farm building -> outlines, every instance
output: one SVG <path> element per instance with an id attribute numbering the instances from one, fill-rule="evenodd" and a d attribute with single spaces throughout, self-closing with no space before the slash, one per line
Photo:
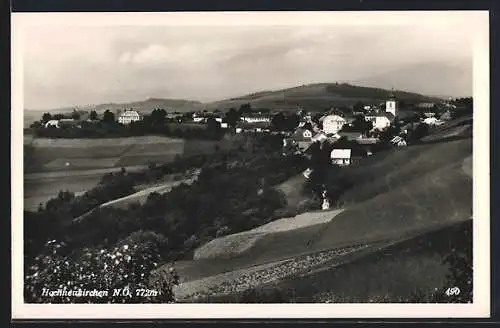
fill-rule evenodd
<path id="1" fill-rule="evenodd" d="M 125 112 L 121 113 L 118 119 L 118 122 L 122 124 L 129 124 L 133 122 L 140 121 L 142 118 L 140 114 L 137 111 L 133 110 L 126 110 Z"/>

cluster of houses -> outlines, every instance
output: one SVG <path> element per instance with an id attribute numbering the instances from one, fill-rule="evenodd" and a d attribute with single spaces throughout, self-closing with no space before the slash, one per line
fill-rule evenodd
<path id="1" fill-rule="evenodd" d="M 330 158 L 333 165 L 345 166 L 350 165 L 358 161 L 363 157 L 372 155 L 372 146 L 380 142 L 378 135 L 397 121 L 404 124 L 404 113 L 399 111 L 397 101 L 392 93 L 385 102 L 385 106 L 364 106 L 364 111 L 361 113 L 352 113 L 352 115 L 347 115 L 336 109 L 332 109 L 319 118 L 319 124 L 313 121 L 307 113 L 302 115 L 302 119 L 297 128 L 292 135 L 282 141 L 284 149 L 293 149 L 298 152 L 307 154 L 309 149 L 314 142 L 330 142 L 332 145 L 342 137 L 360 146 L 362 150 L 363 155 L 351 148 L 336 148 L 331 151 Z M 439 117 L 433 110 L 436 105 L 423 105 L 427 110 L 420 122 L 410 122 L 402 125 L 400 134 L 393 136 L 389 141 L 394 147 L 402 147 L 407 146 L 407 141 L 405 137 L 411 129 L 413 131 L 418 124 L 423 124 L 434 126 L 443 124 L 448 118 L 443 116 Z M 367 133 L 345 129 L 346 126 L 350 127 L 355 120 L 355 114 L 363 116 L 366 121 L 372 122 L 372 129 Z M 307 177 L 310 172 L 308 171 L 303 174 Z"/>

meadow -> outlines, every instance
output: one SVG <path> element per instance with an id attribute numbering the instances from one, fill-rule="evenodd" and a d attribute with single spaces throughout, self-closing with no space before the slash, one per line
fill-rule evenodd
<path id="1" fill-rule="evenodd" d="M 168 163 L 173 161 L 176 157 L 191 156 L 199 154 L 208 154 L 220 150 L 226 150 L 232 147 L 232 141 L 225 139 L 220 141 L 188 140 L 157 136 L 147 136 L 123 138 L 85 139 L 56 139 L 34 138 L 29 135 L 24 135 L 25 152 L 29 151 L 29 158 L 25 160 L 24 195 L 25 210 L 35 210 L 40 203 L 44 203 L 56 195 L 61 190 L 81 193 L 95 186 L 105 173 L 118 171 L 123 167 L 129 171 L 145 169 L 150 165 Z"/>

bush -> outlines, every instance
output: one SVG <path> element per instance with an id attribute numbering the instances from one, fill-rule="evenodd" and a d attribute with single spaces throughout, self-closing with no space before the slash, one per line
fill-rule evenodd
<path id="1" fill-rule="evenodd" d="M 160 263 L 159 249 L 164 241 L 160 236 L 154 233 L 141 231 L 135 233 L 112 248 L 106 249 L 88 248 L 72 253 L 65 243 L 60 243 L 55 240 L 48 242 L 43 253 L 37 256 L 34 262 L 28 269 L 25 279 L 25 300 L 29 303 L 132 303 L 155 302 L 170 302 L 174 300 L 171 283 L 168 276 L 150 283 L 150 273 Z M 65 295 L 53 296 L 47 295 L 48 291 L 83 293 L 79 295 Z M 131 294 L 114 295 L 114 290 L 128 290 Z M 157 295 L 146 295 L 140 290 L 152 290 L 160 293 Z M 101 293 L 100 297 L 89 295 L 83 295 L 87 291 L 96 291 Z"/>

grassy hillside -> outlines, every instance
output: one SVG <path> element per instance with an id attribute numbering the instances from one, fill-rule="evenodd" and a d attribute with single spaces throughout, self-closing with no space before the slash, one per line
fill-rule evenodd
<path id="1" fill-rule="evenodd" d="M 470 219 L 472 214 L 472 180 L 470 168 L 470 157 L 472 153 L 472 139 L 467 139 L 419 145 L 377 154 L 356 167 L 347 168 L 341 175 L 354 186 L 340 196 L 344 211 L 334 217 L 331 221 L 297 229 L 266 234 L 252 241 L 248 247 L 243 247 L 248 241 L 247 235 L 241 234 L 242 251 L 229 259 L 220 258 L 187 262 L 181 265 L 181 270 L 188 280 L 222 272 L 236 268 L 241 268 L 284 259 L 302 254 L 362 243 L 368 244 L 374 242 L 397 239 L 427 231 L 438 229 L 443 226 Z"/>

